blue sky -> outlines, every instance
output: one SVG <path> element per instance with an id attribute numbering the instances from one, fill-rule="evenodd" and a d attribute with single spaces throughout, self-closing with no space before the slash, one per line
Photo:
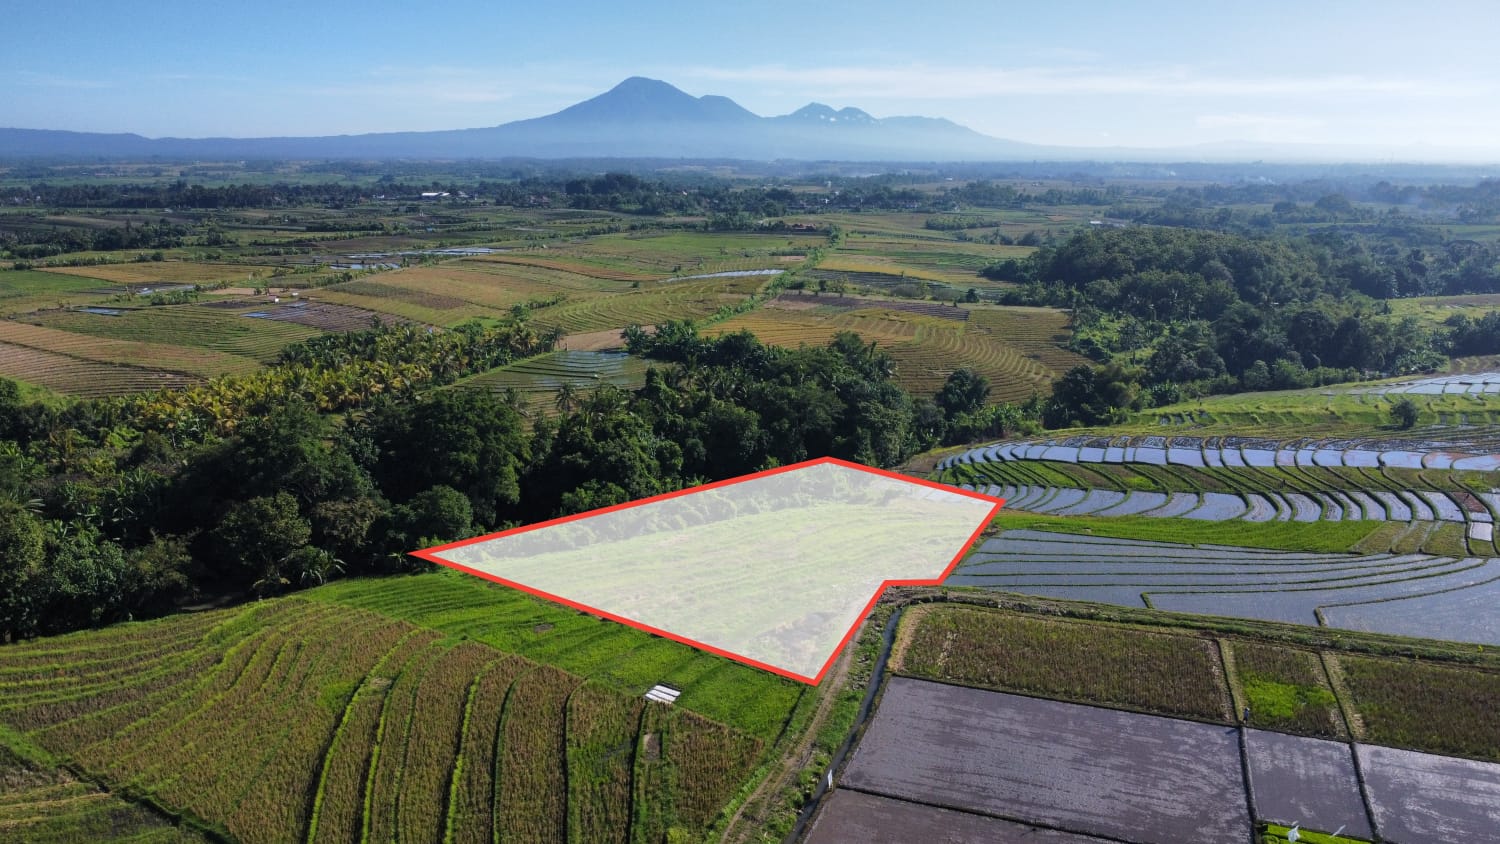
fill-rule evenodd
<path id="1" fill-rule="evenodd" d="M 664 79 L 693 94 L 726 94 L 759 114 L 781 114 L 811 101 L 858 106 L 878 116 L 917 114 L 946 117 L 992 135 L 1039 143 L 1091 146 L 1175 146 L 1236 140 L 1379 146 L 1429 145 L 1500 153 L 1500 3 L 1474 2 L 1255 2 L 1078 2 L 767 2 L 343 2 L 184 3 L 167 0 L 139 3 L 5 0 L 0 6 L 5 48 L 0 51 L 0 125 L 184 136 L 306 135 L 487 126 L 555 111 L 636 74 Z"/>

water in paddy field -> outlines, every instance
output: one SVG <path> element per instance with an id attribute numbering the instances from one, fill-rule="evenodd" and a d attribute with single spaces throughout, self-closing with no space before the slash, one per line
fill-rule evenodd
<path id="1" fill-rule="evenodd" d="M 647 365 L 645 361 L 617 351 L 560 350 L 498 369 L 476 379 L 470 383 L 496 390 L 511 388 L 528 393 L 552 393 L 567 384 L 583 394 L 606 383 L 625 389 L 635 389 L 643 384 Z"/>
<path id="2" fill-rule="evenodd" d="M 745 270 L 727 271 L 705 274 L 682 276 L 676 276 L 666 281 L 679 281 L 700 279 L 726 278 L 760 276 L 771 276 L 783 274 L 786 270 L 778 269 L 761 269 L 757 270 Z"/>
<path id="3" fill-rule="evenodd" d="M 603 382 L 624 386 L 632 382 L 642 362 L 622 352 L 561 350 L 534 361 L 547 367 L 538 374 L 538 385 L 548 387 L 559 387 L 566 383 L 577 387 L 584 387 Z"/>

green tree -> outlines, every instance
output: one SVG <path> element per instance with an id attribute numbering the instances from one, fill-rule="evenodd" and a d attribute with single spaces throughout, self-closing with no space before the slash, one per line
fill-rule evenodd
<path id="1" fill-rule="evenodd" d="M 446 390 L 434 392 L 408 405 L 390 406 L 375 419 L 372 434 L 379 458 L 374 471 L 382 489 L 393 501 L 404 502 L 434 486 L 448 486 L 468 496 L 476 523 L 487 529 L 510 517 L 521 498 L 519 479 L 530 458 L 530 444 L 517 411 L 492 393 L 476 390 Z"/>
<path id="2" fill-rule="evenodd" d="M 33 582 L 45 559 L 45 532 L 41 523 L 17 502 L 0 499 L 0 639 L 7 640 L 31 635 L 35 632 L 39 607 L 33 590 Z"/>
<path id="3" fill-rule="evenodd" d="M 1413 428 L 1418 421 L 1419 410 L 1415 402 L 1408 397 L 1403 397 L 1391 404 L 1390 413 L 1393 422 L 1399 429 L 1406 430 Z"/>
<path id="4" fill-rule="evenodd" d="M 278 492 L 273 495 L 254 498 L 234 505 L 210 534 L 211 546 L 216 557 L 232 580 L 243 585 L 280 576 L 282 567 L 295 551 L 309 544 L 312 532 L 311 525 L 299 512 L 297 500 L 288 492 Z"/>
<path id="5" fill-rule="evenodd" d="M 35 601 L 40 605 L 38 632 L 51 634 L 118 621 L 128 616 L 126 603 L 131 582 L 130 567 L 120 546 L 107 540 L 96 529 L 71 526 L 66 529 L 54 529 L 47 543 L 47 563 L 32 579 L 30 587 Z"/>
<path id="6" fill-rule="evenodd" d="M 952 372 L 934 398 L 935 402 L 950 419 L 962 414 L 974 412 L 983 406 L 990 392 L 990 385 L 986 377 L 969 367 L 963 367 Z"/>
<path id="7" fill-rule="evenodd" d="M 180 537 L 154 537 L 147 544 L 133 549 L 126 555 L 129 566 L 126 576 L 132 614 L 147 617 L 165 615 L 193 593 L 193 587 L 190 573 L 193 563 L 186 540 Z"/>
<path id="8" fill-rule="evenodd" d="M 1125 410 L 1135 404 L 1139 389 L 1133 374 L 1116 363 L 1095 368 L 1081 365 L 1071 369 L 1054 384 L 1053 394 L 1043 410 L 1043 423 L 1050 428 L 1107 424 L 1121 420 Z"/>

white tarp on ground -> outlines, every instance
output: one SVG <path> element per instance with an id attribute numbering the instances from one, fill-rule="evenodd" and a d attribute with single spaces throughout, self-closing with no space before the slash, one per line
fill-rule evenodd
<path id="1" fill-rule="evenodd" d="M 887 581 L 936 581 L 942 577 L 997 508 L 997 500 L 827 459 L 423 551 L 417 555 L 536 593 L 809 682 L 816 682 L 873 597 Z"/>

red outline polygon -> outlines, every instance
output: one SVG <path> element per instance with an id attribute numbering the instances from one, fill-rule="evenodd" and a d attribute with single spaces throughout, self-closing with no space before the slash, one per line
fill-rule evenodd
<path id="1" fill-rule="evenodd" d="M 684 489 L 410 552 L 412 556 L 536 596 L 546 600 L 622 624 L 800 682 L 817 687 L 887 588 L 894 586 L 939 586 L 949 575 L 1002 508 L 1006 500 L 932 481 L 917 478 L 832 457 L 823 457 Z M 686 637 L 610 612 L 438 557 L 438 553 L 504 537 L 550 527 L 778 474 L 823 464 L 830 464 L 992 503 L 993 507 L 937 577 L 929 579 L 890 579 L 883 581 L 815 676 L 810 677 Z"/>

